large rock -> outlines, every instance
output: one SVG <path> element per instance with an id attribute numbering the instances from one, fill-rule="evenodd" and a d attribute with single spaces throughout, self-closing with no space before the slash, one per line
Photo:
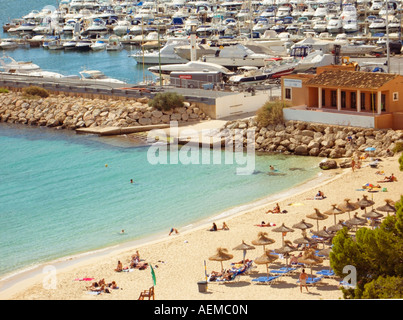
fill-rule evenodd
<path id="1" fill-rule="evenodd" d="M 336 161 L 334 160 L 327 160 L 320 162 L 319 166 L 322 170 L 337 169 L 338 166 Z"/>
<path id="2" fill-rule="evenodd" d="M 294 153 L 297 155 L 308 155 L 308 149 L 306 145 L 300 145 L 295 148 Z"/>

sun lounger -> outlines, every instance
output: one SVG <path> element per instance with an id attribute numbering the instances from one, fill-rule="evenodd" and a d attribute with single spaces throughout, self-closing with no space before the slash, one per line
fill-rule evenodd
<path id="1" fill-rule="evenodd" d="M 349 283 L 345 281 L 340 281 L 339 285 L 344 287 L 346 289 L 355 289 L 355 285 Z"/>
<path id="2" fill-rule="evenodd" d="M 268 276 L 264 276 L 257 278 L 251 280 L 254 282 L 262 284 L 271 284 L 277 281 L 280 276 L 272 276 L 266 277 Z"/>
<path id="3" fill-rule="evenodd" d="M 319 277 L 311 278 L 310 277 L 306 280 L 306 284 L 309 285 L 314 285 L 320 281 L 322 280 L 323 276 Z M 297 283 L 300 283 L 300 280 L 298 280 Z"/>
<path id="4" fill-rule="evenodd" d="M 275 274 L 282 275 L 291 274 L 294 270 L 295 272 L 296 268 L 289 268 L 283 267 L 278 269 L 272 270 L 270 270 L 270 273 Z"/>
<path id="5" fill-rule="evenodd" d="M 329 270 L 326 269 L 322 270 L 319 271 L 315 273 L 319 275 L 320 275 L 326 278 L 332 278 L 336 277 L 336 276 L 333 270 Z"/>

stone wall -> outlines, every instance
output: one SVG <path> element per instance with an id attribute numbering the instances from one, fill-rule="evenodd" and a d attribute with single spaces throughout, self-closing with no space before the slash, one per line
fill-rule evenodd
<path id="1" fill-rule="evenodd" d="M 52 95 L 47 98 L 25 98 L 22 93 L 14 92 L 0 94 L 0 121 L 4 122 L 71 129 L 100 126 L 104 127 L 111 126 L 124 127 L 157 124 L 169 124 L 170 121 L 175 121 L 184 122 L 207 119 L 208 118 L 196 105 L 185 102 L 183 107 L 168 111 L 160 111 L 148 106 L 148 98 L 130 99 L 125 100 L 117 99 L 91 99 L 79 97 L 72 97 L 61 94 L 57 95 Z"/>
<path id="2" fill-rule="evenodd" d="M 241 120 L 229 121 L 226 125 L 226 129 L 238 129 L 243 131 L 244 139 L 244 144 L 246 147 L 246 131 L 249 129 L 255 129 L 255 148 L 257 151 L 276 152 L 280 152 L 284 154 L 289 154 L 315 156 L 333 158 L 340 158 L 356 156 L 365 152 L 366 147 L 373 147 L 377 150 L 372 154 L 380 157 L 394 154 L 391 151 L 397 142 L 403 143 L 403 130 L 380 130 L 355 127 L 337 126 L 303 122 L 297 121 L 288 121 L 284 124 L 272 125 L 265 127 L 258 126 L 255 117 L 247 120 Z"/>

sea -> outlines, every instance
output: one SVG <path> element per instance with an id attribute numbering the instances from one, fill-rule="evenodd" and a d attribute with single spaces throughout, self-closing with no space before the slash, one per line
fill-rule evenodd
<path id="1" fill-rule="evenodd" d="M 223 161 L 233 156 L 223 149 L 219 155 L 222 161 L 208 161 L 201 164 L 188 164 L 181 161 L 155 164 L 149 157 L 150 146 L 135 142 L 125 136 L 115 137 L 100 137 L 96 135 L 79 135 L 71 131 L 11 124 L 0 123 L 0 280 L 8 278 L 35 266 L 66 257 L 81 255 L 153 236 L 167 235 L 172 226 L 180 230 L 191 228 L 203 221 L 226 217 L 237 212 L 238 208 L 283 192 L 320 176 L 319 163 L 321 159 L 314 157 L 256 154 L 254 158 L 254 174 L 247 175 L 237 174 L 238 161 Z M 17 60 L 31 60 L 45 69 L 57 72 L 77 73 L 83 64 L 101 70 L 110 76 L 135 82 L 142 79 L 143 71 L 138 68 L 126 49 L 119 53 L 51 53 L 40 48 L 14 50 L 7 53 Z M 56 5 L 55 1 L 0 0 L 0 23 L 4 25 L 11 18 L 18 18 L 34 9 L 40 10 L 47 5 Z M 213 149 L 200 151 L 199 156 L 204 159 L 213 159 Z M 269 165 L 276 167 L 277 175 L 269 175 Z"/>

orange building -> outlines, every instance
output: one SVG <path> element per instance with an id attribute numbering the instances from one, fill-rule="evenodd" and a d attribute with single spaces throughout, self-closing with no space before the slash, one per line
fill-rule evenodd
<path id="1" fill-rule="evenodd" d="M 296 120 L 355 126 L 379 128 L 403 129 L 403 76 L 393 74 L 353 71 L 339 66 L 318 67 L 317 74 L 296 74 L 282 77 L 282 99 L 293 107 L 284 110 L 285 120 Z"/>

